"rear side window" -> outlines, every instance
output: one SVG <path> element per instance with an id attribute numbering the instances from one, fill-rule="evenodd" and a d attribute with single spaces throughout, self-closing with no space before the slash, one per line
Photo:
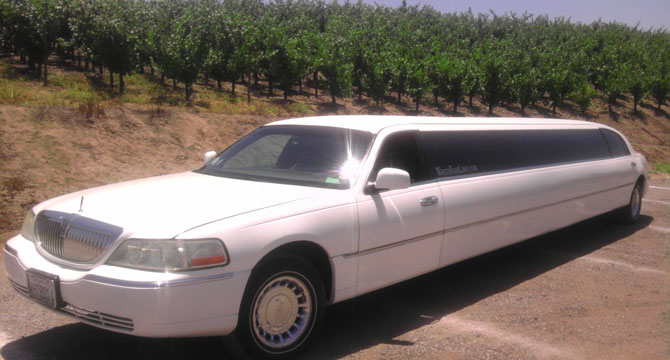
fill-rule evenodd
<path id="1" fill-rule="evenodd" d="M 595 129 L 586 130 L 519 130 L 420 132 L 420 138 L 431 170 L 439 177 L 448 177 L 481 174 L 508 170 L 606 158 L 610 156 L 608 146 L 599 131 Z"/>
<path id="2" fill-rule="evenodd" d="M 607 129 L 600 129 L 600 130 L 605 138 L 609 147 L 612 157 L 616 157 L 625 156 L 630 154 L 627 146 L 621 136 L 615 132 L 611 130 Z"/>

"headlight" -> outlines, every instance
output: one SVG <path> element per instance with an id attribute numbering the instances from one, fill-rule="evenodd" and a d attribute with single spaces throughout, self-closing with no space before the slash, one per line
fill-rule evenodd
<path id="1" fill-rule="evenodd" d="M 36 215 L 31 208 L 26 216 L 23 223 L 21 234 L 24 238 L 33 242 L 35 241 L 35 223 Z"/>
<path id="2" fill-rule="evenodd" d="M 124 242 L 111 256 L 106 263 L 110 265 L 153 271 L 178 271 L 228 265 L 229 260 L 224 245 L 221 240 L 217 239 L 171 240 L 159 240 L 129 239 Z"/>

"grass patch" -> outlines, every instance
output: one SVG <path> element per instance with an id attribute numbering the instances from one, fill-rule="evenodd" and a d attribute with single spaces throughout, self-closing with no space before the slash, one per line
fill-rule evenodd
<path id="1" fill-rule="evenodd" d="M 198 100 L 196 100 L 194 104 L 195 104 L 195 106 L 201 107 L 207 109 L 211 108 L 211 104 L 209 101 L 202 99 Z"/>
<path id="2" fill-rule="evenodd" d="M 49 100 L 48 105 L 63 105 L 95 103 L 101 102 L 103 97 L 102 97 L 97 93 L 86 88 L 80 87 L 75 87 L 73 88 L 68 88 L 55 92 Z"/>
<path id="3" fill-rule="evenodd" d="M 50 86 L 65 88 L 80 88 L 78 89 L 86 88 L 90 88 L 84 75 L 82 74 L 66 74 L 59 72 L 50 72 L 48 78 Z"/>
<path id="4" fill-rule="evenodd" d="M 193 84 L 195 91 L 191 100 L 186 102 L 183 88 L 173 89 L 171 79 L 162 84 L 159 76 L 152 77 L 148 74 L 132 74 L 124 77 L 125 89 L 123 96 L 119 94 L 119 75 L 114 73 L 114 86 L 109 86 L 109 74 L 106 70 L 102 77 L 98 72 L 76 71 L 66 71 L 55 66 L 50 66 L 48 87 L 42 87 L 42 81 L 20 65 L 0 60 L 0 102 L 7 104 L 39 106 L 67 106 L 77 108 L 89 115 L 92 103 L 101 108 L 123 104 L 137 104 L 151 107 L 174 106 L 187 108 L 191 111 L 221 113 L 233 115 L 288 116 L 310 115 L 317 112 L 310 104 L 293 101 L 289 102 L 271 101 L 256 97 L 248 104 L 245 88 L 241 86 L 235 96 L 228 91 L 217 89 L 215 85 L 205 86 L 201 83 Z"/>
<path id="5" fill-rule="evenodd" d="M 135 74 L 123 78 L 125 81 L 125 90 L 122 96 L 115 95 L 121 102 L 148 105 L 159 103 L 173 105 L 184 105 L 186 101 L 182 102 L 177 93 L 166 85 L 162 84 L 157 80 L 152 80 L 149 75 L 143 74 Z M 118 92 L 118 86 L 114 89 Z"/>
<path id="6" fill-rule="evenodd" d="M 9 81 L 5 79 L 0 79 L 0 101 L 7 104 L 21 104 L 29 100 L 27 90 L 22 86 L 14 81 Z"/>
<path id="7" fill-rule="evenodd" d="M 250 114 L 266 116 L 274 116 L 285 115 L 289 113 L 283 106 L 268 102 L 260 101 L 254 99 L 248 104 L 245 95 L 234 95 L 216 90 L 207 88 L 202 88 L 197 92 L 195 104 L 199 110 L 210 112 L 222 113 L 234 115 L 246 114 Z"/>
<path id="8" fill-rule="evenodd" d="M 310 105 L 305 103 L 299 102 L 293 102 L 295 103 L 290 103 L 285 105 L 284 107 L 287 112 L 291 115 L 303 115 L 314 114 L 315 112 Z"/>
<path id="9" fill-rule="evenodd" d="M 23 104 L 32 101 L 31 92 L 31 88 L 34 87 L 34 81 L 12 71 L 8 64 L 4 63 L 0 63 L 0 101 L 7 104 Z"/>
<path id="10" fill-rule="evenodd" d="M 652 170 L 659 172 L 664 173 L 670 174 L 670 163 L 665 163 L 659 162 L 652 165 Z"/>

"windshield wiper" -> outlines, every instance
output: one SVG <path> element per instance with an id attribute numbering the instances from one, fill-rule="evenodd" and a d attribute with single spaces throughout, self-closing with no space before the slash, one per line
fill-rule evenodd
<path id="1" fill-rule="evenodd" d="M 195 170 L 195 172 L 203 173 L 204 174 L 223 177 L 232 178 L 243 180 L 256 181 L 262 181 L 258 178 L 250 175 L 232 172 L 227 171 L 223 170 L 217 170 L 205 168 L 201 169 Z"/>

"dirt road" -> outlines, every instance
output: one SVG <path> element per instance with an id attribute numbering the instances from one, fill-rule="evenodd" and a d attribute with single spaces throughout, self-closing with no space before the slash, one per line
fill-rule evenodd
<path id="1" fill-rule="evenodd" d="M 330 307 L 320 336 L 301 358 L 306 359 L 415 359 L 670 359 L 670 179 L 655 179 L 644 201 L 641 220 L 632 227 L 614 225 L 606 218 L 598 218 L 479 257 L 365 296 Z M 24 299 L 10 288 L 5 277 L 0 275 L 0 353 L 3 359 L 62 359 L 231 358 L 218 338 L 186 339 L 143 339 L 109 332 L 78 323 Z"/>

